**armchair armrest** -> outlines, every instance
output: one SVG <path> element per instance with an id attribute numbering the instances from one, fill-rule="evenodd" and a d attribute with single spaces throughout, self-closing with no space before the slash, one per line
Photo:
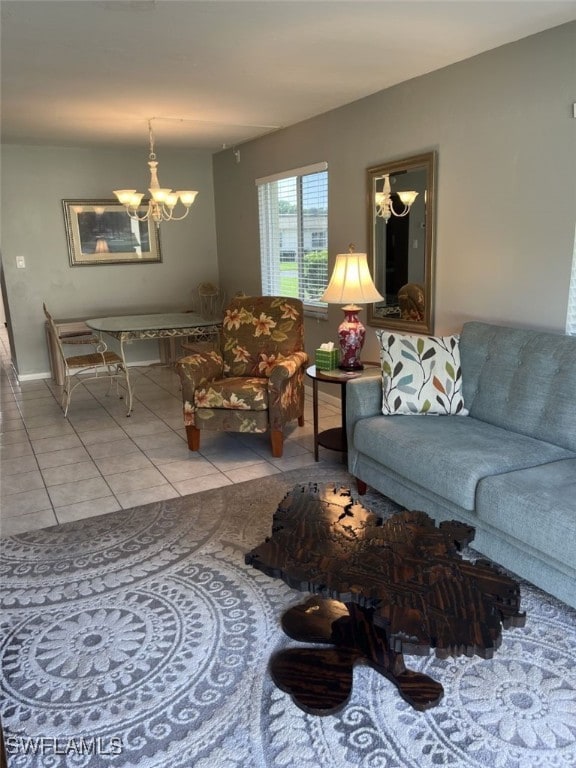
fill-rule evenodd
<path id="1" fill-rule="evenodd" d="M 205 352 L 199 352 L 180 359 L 176 363 L 176 370 L 181 380 L 183 404 L 184 423 L 187 427 L 194 425 L 195 414 L 194 393 L 198 387 L 205 386 L 208 382 L 223 377 L 224 363 L 222 355 L 214 350 Z"/>
<path id="2" fill-rule="evenodd" d="M 193 389 L 202 384 L 215 379 L 222 378 L 224 369 L 224 363 L 222 355 L 218 352 L 214 351 L 205 351 L 196 353 L 180 359 L 176 363 L 176 370 L 180 377 L 183 386 L 187 385 Z"/>
<path id="3" fill-rule="evenodd" d="M 307 354 L 303 351 L 298 351 L 288 356 L 275 364 L 269 374 L 268 382 L 270 426 L 274 430 L 281 430 L 283 424 L 293 419 L 302 417 L 304 405 L 304 389 L 303 385 L 305 366 L 309 359 Z"/>
<path id="4" fill-rule="evenodd" d="M 305 366 L 309 359 L 307 353 L 303 351 L 298 351 L 276 363 L 269 374 L 269 379 L 272 386 L 279 388 L 284 381 L 294 376 L 297 371 Z"/>

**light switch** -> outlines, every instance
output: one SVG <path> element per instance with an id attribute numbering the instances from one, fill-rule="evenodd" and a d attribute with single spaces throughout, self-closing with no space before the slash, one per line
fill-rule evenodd
<path id="1" fill-rule="evenodd" d="M 17 268 L 22 269 L 26 268 L 25 260 L 24 256 L 17 256 L 16 259 L 16 264 Z"/>

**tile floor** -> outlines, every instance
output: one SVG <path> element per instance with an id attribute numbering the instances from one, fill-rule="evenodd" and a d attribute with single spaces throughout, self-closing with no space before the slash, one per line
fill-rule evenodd
<path id="1" fill-rule="evenodd" d="M 60 389 L 49 379 L 19 383 L 11 365 L 6 330 L 0 331 L 1 370 L 0 375 L 0 422 L 1 535 L 10 535 L 226 485 L 314 464 L 313 451 L 311 396 L 307 398 L 304 428 L 295 422 L 287 427 L 283 458 L 272 459 L 267 435 L 214 433 L 203 437 L 200 451 L 192 454 L 188 449 L 182 420 L 179 379 L 171 369 L 160 367 L 131 369 L 135 386 L 135 405 L 131 417 L 126 417 L 124 400 L 118 400 L 114 389 L 109 395 L 106 380 L 89 382 L 74 391 L 67 419 L 59 406 Z M 340 425 L 340 411 L 332 397 L 321 401 L 319 412 L 321 429 Z M 321 462 L 342 464 L 342 455 L 321 449 Z"/>

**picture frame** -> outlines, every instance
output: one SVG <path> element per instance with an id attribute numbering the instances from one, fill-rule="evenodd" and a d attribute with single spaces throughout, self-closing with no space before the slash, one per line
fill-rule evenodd
<path id="1" fill-rule="evenodd" d="M 138 221 L 131 218 L 128 214 L 125 207 L 115 200 L 107 199 L 62 199 L 70 267 L 127 264 L 160 263 L 162 259 L 159 232 L 158 228 L 153 220 Z M 139 217 L 145 215 L 148 205 L 144 199 L 138 210 Z"/>

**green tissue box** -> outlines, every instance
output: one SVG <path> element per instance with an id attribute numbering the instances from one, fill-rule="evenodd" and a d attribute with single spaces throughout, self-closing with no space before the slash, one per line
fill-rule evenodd
<path id="1" fill-rule="evenodd" d="M 331 370 L 337 368 L 339 363 L 339 349 L 328 350 L 316 349 L 315 354 L 315 362 L 317 370 Z"/>

